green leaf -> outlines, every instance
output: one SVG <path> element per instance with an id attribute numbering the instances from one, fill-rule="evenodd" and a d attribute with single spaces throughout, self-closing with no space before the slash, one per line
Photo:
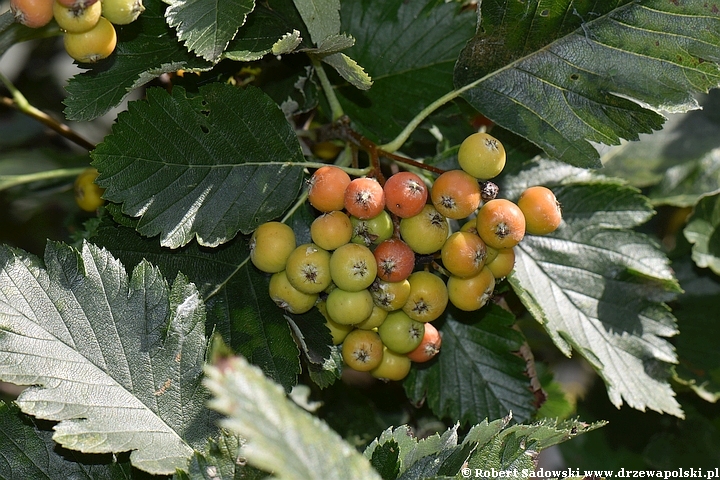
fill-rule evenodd
<path id="1" fill-rule="evenodd" d="M 600 167 L 599 156 L 591 142 L 613 145 L 622 139 L 636 139 L 639 133 L 649 133 L 662 127 L 664 119 L 657 111 L 685 111 L 698 107 L 692 93 L 707 91 L 719 83 L 720 14 L 705 1 L 672 2 L 653 0 L 578 4 L 569 0 L 547 4 L 536 0 L 526 3 L 509 3 L 497 0 L 483 3 L 478 12 L 479 30 L 462 52 L 455 69 L 455 83 L 457 87 L 472 86 L 463 96 L 480 112 L 498 124 L 526 138 L 544 149 L 548 155 L 573 165 L 588 167 Z"/>
<path id="2" fill-rule="evenodd" d="M 92 458 L 69 450 L 58 451 L 57 445 L 52 439 L 52 432 L 39 429 L 36 425 L 23 419 L 18 408 L 0 401 L 0 449 L 3 453 L 3 460 L 0 464 L 0 479 L 33 479 L 40 478 L 57 479 L 84 478 L 90 480 L 125 480 L 133 478 L 130 463 L 118 463 L 115 459 L 96 456 Z"/>
<path id="3" fill-rule="evenodd" d="M 336 53 L 322 57 L 322 61 L 333 67 L 341 77 L 358 89 L 363 90 L 369 90 L 373 83 L 371 78 L 358 63 L 348 56 L 343 53 Z"/>
<path id="4" fill-rule="evenodd" d="M 516 248 L 515 270 L 509 277 L 510 283 L 532 315 L 542 323 L 554 342 L 564 354 L 570 356 L 574 350 L 587 359 L 605 381 L 611 402 L 618 407 L 624 402 L 636 409 L 650 409 L 682 416 L 682 412 L 668 383 L 669 365 L 678 362 L 673 347 L 664 339 L 678 333 L 674 317 L 665 303 L 675 298 L 680 289 L 662 249 L 652 239 L 631 229 L 646 221 L 654 214 L 647 200 L 635 189 L 615 180 L 593 175 L 586 171 L 548 161 L 537 161 L 534 168 L 527 169 L 501 186 L 502 192 L 514 199 L 528 185 L 543 184 L 552 188 L 563 207 L 564 220 L 559 229 L 547 236 L 527 235 Z"/>
<path id="5" fill-rule="evenodd" d="M 233 480 L 241 478 L 245 480 L 261 480 L 267 478 L 267 473 L 246 465 L 243 458 L 239 456 L 239 451 L 244 441 L 239 437 L 222 430 L 220 435 L 217 439 L 213 438 L 208 439 L 207 445 L 203 452 L 195 451 L 187 472 L 178 472 L 173 478 L 177 480 Z"/>
<path id="6" fill-rule="evenodd" d="M 342 29 L 356 39 L 355 46 L 343 52 L 363 67 L 373 81 L 372 88 L 360 93 L 354 88 L 341 88 L 338 92 L 342 108 L 360 131 L 371 139 L 383 142 L 392 140 L 419 112 L 431 102 L 453 89 L 452 70 L 460 50 L 473 31 L 475 20 L 470 12 L 461 10 L 457 2 L 438 3 L 433 0 L 407 2 L 402 0 L 378 1 L 365 0 L 352 2 L 342 2 L 341 17 L 343 21 Z"/>
<path id="7" fill-rule="evenodd" d="M 278 479 L 323 480 L 336 478 L 353 479 L 380 479 L 368 461 L 322 421 L 300 408 L 286 397 L 282 388 L 268 380 L 257 367 L 251 366 L 243 357 L 233 357 L 217 366 L 207 366 L 205 384 L 215 397 L 209 403 L 210 407 L 227 416 L 220 424 L 224 427 L 248 439 L 241 452 L 250 464 L 267 471 L 271 471 Z"/>
<path id="8" fill-rule="evenodd" d="M 254 0 L 163 0 L 169 5 L 165 13 L 166 21 L 170 27 L 176 28 L 178 39 L 183 42 L 190 51 L 210 62 L 217 62 L 230 41 L 245 22 L 246 17 L 253 9 L 255 5 Z"/>
<path id="9" fill-rule="evenodd" d="M 372 455 L 370 460 L 371 464 L 378 472 L 384 480 L 395 480 L 397 477 L 399 472 L 400 466 L 398 459 L 399 453 L 399 446 L 397 442 L 393 440 L 389 440 L 379 445 L 373 449 Z"/>
<path id="10" fill-rule="evenodd" d="M 196 284 L 207 311 L 207 329 L 217 331 L 234 351 L 241 354 L 261 368 L 266 375 L 282 385 L 289 391 L 297 382 L 297 376 L 300 372 L 299 350 L 284 312 L 271 301 L 268 294 L 268 277 L 253 267 L 249 259 L 248 238 L 239 236 L 218 249 L 208 249 L 200 247 L 194 242 L 180 249 L 172 250 L 160 247 L 156 238 L 143 238 L 133 229 L 119 226 L 105 218 L 91 241 L 112 251 L 125 265 L 132 266 L 139 264 L 145 259 L 157 266 L 165 277 L 172 278 L 180 272 L 186 274 L 191 281 Z M 304 323 L 303 330 L 323 320 L 308 314 L 301 316 Z M 315 352 L 319 348 L 316 343 L 327 337 L 319 336 L 309 342 Z"/>
<path id="11" fill-rule="evenodd" d="M 64 102 L 67 107 L 64 112 L 67 119 L 88 121 L 107 113 L 110 109 L 120 104 L 132 90 L 146 84 L 162 74 L 174 72 L 181 69 L 198 71 L 209 70 L 212 64 L 191 54 L 178 42 L 174 31 L 166 24 L 164 16 L 165 5 L 159 0 L 144 0 L 145 10 L 137 20 L 126 26 L 118 27 L 118 42 L 115 52 L 108 58 L 92 65 L 82 65 L 89 70 L 70 79 L 66 88 L 68 95 Z"/>
<path id="12" fill-rule="evenodd" d="M 340 13 L 340 0 L 294 0 L 294 3 L 310 33 L 310 36 L 314 44 L 319 45 L 329 36 L 338 34 L 341 28 Z"/>
<path id="13" fill-rule="evenodd" d="M 0 250 L 0 279 L 4 286 L 0 300 L 0 349 L 3 353 L 0 379 L 21 385 L 33 385 L 21 393 L 16 401 L 24 413 L 57 422 L 53 440 L 70 449 L 91 453 L 131 451 L 130 460 L 133 466 L 154 474 L 171 474 L 178 468 L 186 468 L 194 446 L 202 444 L 213 431 L 213 415 L 204 406 L 209 393 L 200 386 L 206 343 L 204 332 L 204 306 L 194 286 L 181 276 L 169 287 L 155 268 L 144 262 L 137 266 L 129 279 L 122 265 L 105 251 L 89 244 L 77 251 L 61 244 L 49 243 L 46 249 L 44 269 L 38 260 L 22 252 L 4 247 Z"/>
<path id="14" fill-rule="evenodd" d="M 683 232 L 685 237 L 692 245 L 692 259 L 700 268 L 708 268 L 720 276 L 720 192 L 704 197 L 698 202 Z"/>
<path id="15" fill-rule="evenodd" d="M 720 148 L 716 148 L 698 160 L 688 162 L 677 165 L 666 170 L 661 182 L 649 192 L 648 196 L 655 204 L 659 203 L 681 207 L 689 207 L 694 205 L 703 195 L 720 190 Z"/>
<path id="16" fill-rule="evenodd" d="M 0 57 L 14 44 L 34 39 L 45 38 L 60 35 L 61 31 L 54 21 L 43 27 L 37 28 L 29 28 L 15 21 L 15 16 L 10 9 L 0 15 Z"/>
<path id="17" fill-rule="evenodd" d="M 515 319 L 511 314 L 496 306 L 486 308 L 472 318 L 453 310 L 439 328 L 443 337 L 442 352 L 431 362 L 413 369 L 404 384 L 408 396 L 417 403 L 425 399 L 429 406 L 436 415 L 457 420 L 463 423 L 476 423 L 485 417 L 494 418 L 501 417 L 512 411 L 520 421 L 529 418 L 533 412 L 533 399 L 525 373 L 526 363 L 516 354 L 523 342 L 522 335 L 511 327 Z"/>
<path id="18" fill-rule="evenodd" d="M 96 182 L 106 189 L 104 197 L 112 202 L 123 203 L 123 212 L 140 219 L 136 230 L 146 236 L 161 235 L 160 244 L 173 248 L 183 246 L 195 238 L 204 246 L 217 246 L 233 238 L 239 232 L 250 233 L 259 225 L 281 215 L 296 198 L 302 183 L 304 158 L 295 133 L 276 104 L 258 89 L 251 87 L 240 89 L 219 82 L 200 87 L 199 97 L 188 97 L 183 89 L 176 86 L 171 95 L 162 89 L 149 89 L 146 101 L 133 101 L 119 117 L 111 133 L 92 153 L 93 165 L 101 172 Z"/>

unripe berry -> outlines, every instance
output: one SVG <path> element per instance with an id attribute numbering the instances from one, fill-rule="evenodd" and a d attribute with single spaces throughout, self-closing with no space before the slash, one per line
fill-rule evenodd
<path id="1" fill-rule="evenodd" d="M 370 374 L 374 377 L 386 381 L 398 381 L 403 379 L 409 374 L 411 367 L 411 362 L 407 355 L 396 353 L 386 347 L 383 352 L 383 358 L 379 365 L 370 371 Z"/>
<path id="2" fill-rule="evenodd" d="M 412 274 L 408 279 L 410 286 L 410 294 L 406 303 L 403 307 L 403 311 L 410 317 L 421 322 L 427 322 L 435 320 L 444 312 L 448 302 L 448 291 L 444 281 L 439 277 L 429 272 L 424 271 L 420 271 Z"/>
<path id="3" fill-rule="evenodd" d="M 342 345 L 342 353 L 343 359 L 347 366 L 357 371 L 369 371 L 377 367 L 382 361 L 384 347 L 382 341 L 375 331 L 355 329 L 348 334 Z"/>
<path id="4" fill-rule="evenodd" d="M 400 233 L 403 239 L 411 248 L 415 252 L 419 254 L 429 254 L 434 253 L 440 250 L 444 244 L 449 234 L 449 225 L 447 219 L 431 205 L 426 205 L 418 215 L 400 220 Z"/>
<path id="5" fill-rule="evenodd" d="M 448 279 L 447 285 L 449 301 L 458 308 L 465 311 L 474 311 L 479 309 L 485 305 L 492 296 L 495 286 L 495 278 L 487 267 L 484 267 L 479 274 L 472 277 L 463 278 L 452 276 Z"/>
<path id="6" fill-rule="evenodd" d="M 111 55 L 116 46 L 117 39 L 116 32 L 113 25 L 109 21 L 101 16 L 96 25 L 88 31 L 80 33 L 65 33 L 63 37 L 64 46 L 66 51 L 72 58 L 81 63 L 94 63 Z"/>
<path id="7" fill-rule="evenodd" d="M 458 154 L 458 161 L 462 169 L 469 174 L 476 178 L 485 180 L 493 178 L 499 174 L 504 168 L 506 161 L 506 154 L 502 143 L 487 133 L 483 132 L 479 132 L 469 136 L 464 140 L 459 149 Z"/>
<path id="8" fill-rule="evenodd" d="M 284 270 L 289 256 L 296 249 L 296 242 L 295 235 L 291 227 L 285 224 L 278 222 L 268 222 L 261 225 L 254 231 L 250 241 L 250 258 L 253 264 L 260 270 L 267 273 L 275 273 Z"/>
<path id="9" fill-rule="evenodd" d="M 300 314 L 308 312 L 315 304 L 318 298 L 318 294 L 308 294 L 301 292 L 293 287 L 289 282 L 285 270 L 271 275 L 268 291 L 271 299 L 281 308 L 293 314 Z"/>
<path id="10" fill-rule="evenodd" d="M 312 222 L 310 230 L 312 241 L 320 247 L 326 250 L 333 250 L 351 241 L 353 230 L 352 224 L 348 216 L 343 211 L 331 211 L 318 217 Z"/>
<path id="11" fill-rule="evenodd" d="M 136 20 L 145 9 L 141 0 L 102 0 L 102 15 L 115 25 L 125 25 L 131 23 Z"/>

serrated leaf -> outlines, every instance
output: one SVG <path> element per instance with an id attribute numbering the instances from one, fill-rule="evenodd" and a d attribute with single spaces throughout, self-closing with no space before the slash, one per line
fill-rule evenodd
<path id="1" fill-rule="evenodd" d="M 692 252 L 692 259 L 700 268 L 708 268 L 720 276 L 720 193 L 704 196 L 697 204 L 683 232 L 686 239 L 693 245 Z"/>
<path id="2" fill-rule="evenodd" d="M 335 53 L 321 57 L 322 61 L 333 67 L 341 77 L 342 77 L 359 90 L 369 90 L 373 83 L 371 78 L 357 62 L 343 53 Z"/>
<path id="3" fill-rule="evenodd" d="M 373 451 L 370 460 L 371 464 L 375 470 L 379 473 L 383 480 L 394 480 L 397 478 L 400 468 L 399 457 L 399 445 L 392 439 L 378 445 Z"/>
<path id="4" fill-rule="evenodd" d="M 525 362 L 514 353 L 519 350 L 523 340 L 519 332 L 511 328 L 515 317 L 495 305 L 480 311 L 470 323 L 468 316 L 454 310 L 439 328 L 443 337 L 442 352 L 429 364 L 413 369 L 403 385 L 408 395 L 415 402 L 425 400 L 436 415 L 454 419 L 464 423 L 479 423 L 484 417 L 495 418 L 504 416 L 512 410 L 520 421 L 529 418 L 533 412 L 533 401 L 525 371 Z M 460 377 L 456 372 L 464 372 Z"/>
<path id="5" fill-rule="evenodd" d="M 346 34 L 339 34 L 335 35 L 331 35 L 324 39 L 318 46 L 315 52 L 319 54 L 330 54 L 342 51 L 351 47 L 355 44 L 355 39 Z"/>
<path id="6" fill-rule="evenodd" d="M 267 292 L 269 278 L 255 269 L 249 259 L 248 238 L 239 236 L 219 249 L 207 250 L 194 243 L 177 250 L 170 250 L 160 247 L 156 238 L 149 239 L 141 237 L 134 229 L 118 226 L 105 219 L 91 240 L 111 250 L 128 266 L 134 266 L 146 259 L 156 265 L 166 277 L 171 278 L 181 271 L 196 284 L 202 298 L 206 303 L 208 328 L 216 330 L 234 351 L 245 356 L 254 364 L 262 368 L 265 374 L 289 390 L 297 383 L 297 376 L 300 372 L 299 350 L 283 312 L 271 300 Z M 318 319 L 309 316 L 305 321 L 310 325 Z"/>
<path id="7" fill-rule="evenodd" d="M 272 52 L 273 46 L 284 37 L 297 30 L 301 40 L 308 36 L 301 18 L 291 2 L 273 0 L 269 2 L 264 2 L 257 5 L 251 15 L 249 15 L 245 24 L 237 33 L 235 37 L 228 46 L 223 57 L 231 60 L 245 62 L 257 60 Z"/>
<path id="8" fill-rule="evenodd" d="M 345 112 L 363 134 L 376 141 L 390 141 L 424 108 L 431 102 L 453 89 L 452 72 L 458 55 L 464 44 L 472 34 L 475 24 L 474 15 L 468 11 L 462 11 L 456 2 L 414 1 L 393 0 L 381 2 L 366 0 L 342 3 L 341 17 L 343 22 L 342 30 L 355 38 L 356 45 L 344 52 L 362 66 L 373 81 L 372 89 L 358 93 L 355 89 L 338 89 L 339 99 Z"/>
<path id="9" fill-rule="evenodd" d="M 106 189 L 104 198 L 123 205 L 123 213 L 140 218 L 136 230 L 146 236 L 161 235 L 160 244 L 173 248 L 183 246 L 195 238 L 204 246 L 217 246 L 233 238 L 238 232 L 249 233 L 262 223 L 280 216 L 293 202 L 301 187 L 304 158 L 295 133 L 276 104 L 257 88 L 238 89 L 225 84 L 214 83 L 200 88 L 199 97 L 188 97 L 182 88 L 174 87 L 172 96 L 162 89 L 149 89 L 146 101 L 131 102 L 127 111 L 120 114 L 111 134 L 92 152 L 93 164 L 100 172 L 97 183 Z"/>
<path id="10" fill-rule="evenodd" d="M 258 368 L 249 364 L 241 357 L 227 359 L 222 365 L 206 367 L 207 378 L 204 385 L 215 395 L 208 405 L 228 417 L 220 422 L 224 427 L 243 436 L 248 441 L 240 451 L 250 464 L 267 471 L 272 471 L 278 479 L 323 480 L 334 478 L 361 479 L 380 479 L 367 460 L 322 421 L 302 409 L 286 398 L 282 388 L 268 380 Z"/>
<path id="11" fill-rule="evenodd" d="M 145 10 L 137 20 L 128 25 L 118 28 L 118 42 L 115 52 L 108 58 L 92 65 L 84 65 L 88 70 L 70 79 L 66 88 L 68 95 L 63 102 L 66 106 L 64 113 L 68 120 L 88 121 L 103 115 L 123 101 L 131 91 L 149 82 L 162 74 L 174 72 L 181 69 L 198 71 L 209 70 L 212 64 L 188 52 L 177 40 L 174 31 L 166 24 L 164 16 L 165 4 L 160 0 L 144 0 Z"/>
<path id="12" fill-rule="evenodd" d="M 22 419 L 18 407 L 0 402 L 0 449 L 3 453 L 3 460 L 0 464 L 0 479 L 27 479 L 46 478 L 50 479 L 73 478 L 82 478 L 90 480 L 127 480 L 132 478 L 130 463 L 120 463 L 111 458 L 89 458 L 73 451 L 66 450 L 59 452 L 56 444 L 52 439 L 52 432 L 39 429 L 33 424 Z"/>
<path id="13" fill-rule="evenodd" d="M 546 5 L 536 1 L 510 4 L 497 0 L 483 3 L 478 10 L 478 32 L 462 52 L 455 69 L 455 84 L 459 87 L 473 85 L 463 96 L 480 112 L 496 123 L 526 138 L 544 149 L 548 155 L 573 165 L 588 167 L 600 167 L 599 156 L 591 142 L 615 145 L 622 139 L 636 139 L 639 133 L 648 133 L 661 127 L 664 119 L 657 111 L 684 111 L 698 107 L 692 93 L 705 92 L 719 83 L 720 14 L 705 1 L 669 2 L 656 0 L 580 5 L 569 0 Z"/>
<path id="14" fill-rule="evenodd" d="M 294 0 L 295 5 L 309 31 L 311 39 L 315 45 L 319 45 L 329 36 L 338 34 L 341 28 L 340 13 L 340 0 Z"/>
<path id="15" fill-rule="evenodd" d="M 292 52 L 301 42 L 300 32 L 294 29 L 292 32 L 285 35 L 273 44 L 271 51 L 273 55 L 281 55 Z"/>
<path id="16" fill-rule="evenodd" d="M 680 289 L 664 253 L 652 239 L 631 229 L 646 221 L 654 213 L 648 201 L 636 189 L 623 185 L 616 180 L 593 176 L 586 171 L 569 167 L 553 171 L 556 162 L 538 161 L 537 168 L 528 169 L 520 176 L 508 180 L 501 188 L 513 199 L 529 184 L 545 184 L 552 188 L 563 207 L 564 223 L 553 233 L 543 237 L 527 235 L 517 247 L 515 271 L 509 277 L 511 285 L 534 317 L 542 323 L 556 345 L 568 356 L 575 350 L 589 361 L 605 381 L 610 399 L 618 407 L 624 402 L 636 409 L 649 409 L 683 416 L 668 381 L 669 365 L 678 362 L 673 347 L 665 338 L 677 334 L 674 317 L 665 303 L 675 298 Z"/>
<path id="17" fill-rule="evenodd" d="M 169 26 L 177 29 L 177 37 L 192 52 L 210 62 L 217 62 L 230 41 L 245 22 L 246 17 L 254 8 L 255 0 L 163 0 L 169 5 L 165 13 L 166 20 Z"/>
<path id="18" fill-rule="evenodd" d="M 57 422 L 53 439 L 67 448 L 92 453 L 131 451 L 130 460 L 133 466 L 154 474 L 171 474 L 178 468 L 185 468 L 196 444 L 201 444 L 213 430 L 213 416 L 204 407 L 208 394 L 200 385 L 206 342 L 204 334 L 204 307 L 194 286 L 179 275 L 170 289 L 155 268 L 143 261 L 129 278 L 122 265 L 105 251 L 87 243 L 78 251 L 50 242 L 45 250 L 44 269 L 38 260 L 24 253 L 4 247 L 0 251 L 0 275 L 3 287 L 0 299 L 0 349 L 4 354 L 0 369 L 0 379 L 22 385 L 31 385 L 16 400 L 23 412 Z"/>
<path id="19" fill-rule="evenodd" d="M 176 480 L 233 480 L 241 478 L 245 480 L 261 480 L 267 478 L 267 473 L 246 465 L 244 459 L 239 456 L 239 451 L 244 441 L 236 435 L 222 430 L 218 438 L 210 438 L 205 449 L 201 452 L 196 450 L 190 462 L 187 472 L 178 472 L 172 477 Z"/>

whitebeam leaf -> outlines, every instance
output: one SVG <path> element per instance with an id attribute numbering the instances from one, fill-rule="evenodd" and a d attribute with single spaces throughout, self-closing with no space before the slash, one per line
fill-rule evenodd
<path id="1" fill-rule="evenodd" d="M 207 377 L 205 384 L 214 396 L 208 405 L 228 417 L 221 421 L 222 426 L 246 439 L 247 443 L 241 448 L 240 453 L 251 466 L 273 473 L 273 478 L 288 480 L 325 480 L 329 479 L 360 480 L 373 480 L 381 478 L 364 457 L 321 420 L 304 410 L 287 398 L 282 387 L 265 377 L 260 369 L 250 364 L 242 356 L 224 359 L 216 366 L 206 366 Z"/>
<path id="2" fill-rule="evenodd" d="M 547 236 L 527 235 L 516 248 L 516 269 L 508 279 L 525 305 L 544 326 L 559 349 L 568 356 L 574 351 L 586 358 L 604 380 L 612 403 L 618 407 L 624 403 L 638 410 L 649 409 L 682 417 L 683 413 L 669 383 L 670 365 L 677 363 L 676 351 L 666 338 L 677 334 L 676 321 L 666 303 L 674 299 L 681 290 L 670 267 L 668 258 L 651 238 L 632 229 L 648 220 L 654 213 L 647 198 L 618 180 L 606 178 L 555 162 L 539 161 L 537 166 L 508 181 L 502 192 L 515 199 L 526 186 L 542 183 L 552 188 L 563 206 L 563 223 L 557 231 Z"/>
<path id="3" fill-rule="evenodd" d="M 0 249 L 0 380 L 31 386 L 18 397 L 17 404 L 27 414 L 57 422 L 53 439 L 64 447 L 88 453 L 131 452 L 130 461 L 135 467 L 153 474 L 172 474 L 178 468 L 186 468 L 194 447 L 199 446 L 214 432 L 213 417 L 204 407 L 208 392 L 201 387 L 202 367 L 205 357 L 204 306 L 195 287 L 180 274 L 170 288 L 155 267 L 144 261 L 128 277 L 122 265 L 106 251 L 85 243 L 80 252 L 60 243 L 48 243 L 45 253 L 45 266 L 29 254 L 4 246 Z"/>

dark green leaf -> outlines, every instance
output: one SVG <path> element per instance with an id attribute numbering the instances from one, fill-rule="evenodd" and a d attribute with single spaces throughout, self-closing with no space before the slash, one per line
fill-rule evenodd
<path id="1" fill-rule="evenodd" d="M 484 418 L 499 418 L 512 411 L 520 421 L 529 418 L 533 412 L 533 401 L 528 379 L 525 375 L 525 362 L 516 354 L 523 342 L 522 335 L 511 327 L 515 320 L 512 315 L 496 306 L 482 309 L 468 324 L 469 315 L 453 312 L 439 328 L 443 337 L 442 351 L 432 362 L 413 369 L 404 385 L 409 397 L 417 402 L 425 400 L 436 415 L 458 420 L 462 423 L 477 423 Z"/>
<path id="2" fill-rule="evenodd" d="M 134 89 L 146 84 L 162 74 L 181 70 L 210 70 L 212 64 L 188 52 L 178 41 L 173 30 L 166 24 L 164 16 L 165 4 L 160 0 L 144 0 L 145 10 L 137 20 L 128 25 L 118 27 L 118 42 L 115 52 L 108 58 L 92 65 L 82 65 L 89 70 L 71 78 L 66 88 L 69 96 L 63 101 L 67 107 L 64 112 L 69 120 L 91 120 L 104 114 L 117 105 Z"/>
<path id="3" fill-rule="evenodd" d="M 0 15 L 0 56 L 4 54 L 10 47 L 17 43 L 34 39 L 45 38 L 62 34 L 56 23 L 52 22 L 44 27 L 36 28 L 29 28 L 15 21 L 14 13 L 9 9 Z"/>
<path id="4" fill-rule="evenodd" d="M 238 479 L 249 480 L 261 480 L 267 478 L 268 474 L 247 465 L 241 455 L 240 451 L 243 441 L 239 436 L 223 431 L 217 439 L 210 438 L 203 452 L 196 450 L 192 458 L 187 472 L 178 472 L 173 478 L 177 480 L 234 480 Z"/>
<path id="5" fill-rule="evenodd" d="M 343 366 L 343 360 L 340 347 L 339 346 L 331 347 L 330 356 L 324 361 L 322 365 L 310 364 L 308 366 L 308 373 L 311 379 L 316 385 L 322 389 L 326 388 L 333 384 L 341 377 Z"/>
<path id="6" fill-rule="evenodd" d="M 41 430 L 28 420 L 22 418 L 18 408 L 0 401 L 0 449 L 4 460 L 0 464 L 0 479 L 36 479 L 40 478 L 57 479 L 83 478 L 90 480 L 129 480 L 133 477 L 129 463 L 120 463 L 110 456 L 89 456 L 68 450 L 59 450 L 57 445 L 52 439 L 52 431 Z"/>
<path id="7" fill-rule="evenodd" d="M 631 229 L 645 221 L 654 213 L 648 202 L 638 191 L 615 180 L 592 175 L 584 170 L 558 166 L 556 162 L 538 161 L 535 167 L 503 183 L 502 191 L 513 199 L 528 185 L 544 184 L 552 188 L 563 207 L 564 220 L 559 229 L 547 236 L 527 235 L 516 248 L 516 268 L 508 280 L 534 317 L 541 322 L 561 351 L 568 356 L 575 350 L 589 361 L 605 381 L 611 401 L 619 407 L 624 401 L 634 409 L 650 409 L 682 416 L 682 412 L 668 383 L 669 365 L 677 361 L 673 347 L 664 339 L 677 333 L 674 317 L 665 303 L 675 298 L 680 289 L 668 264 L 669 260 L 652 239 Z"/>
<path id="8" fill-rule="evenodd" d="M 395 480 L 398 475 L 400 467 L 399 459 L 398 459 L 400 448 L 397 442 L 393 440 L 390 440 L 379 445 L 373 450 L 370 462 L 371 464 L 384 480 Z"/>
<path id="9" fill-rule="evenodd" d="M 68 448 L 90 453 L 121 452 L 131 450 L 130 461 L 136 467 L 154 474 L 171 474 L 178 468 L 185 468 L 194 448 L 203 444 L 214 431 L 214 415 L 204 407 L 209 393 L 200 386 L 206 345 L 204 306 L 194 286 L 181 276 L 169 287 L 156 268 L 143 261 L 129 278 L 122 265 L 105 251 L 86 243 L 80 252 L 60 244 L 49 243 L 45 253 L 45 269 L 38 259 L 6 247 L 0 250 L 1 280 L 4 287 L 0 300 L 0 348 L 3 352 L 2 380 L 22 385 L 33 385 L 18 396 L 17 403 L 25 413 L 55 421 L 53 440 Z"/>
<path id="10" fill-rule="evenodd" d="M 455 83 L 458 87 L 474 85 L 463 95 L 471 104 L 490 119 L 542 147 L 550 156 L 577 166 L 600 167 L 599 156 L 592 143 L 617 144 L 621 138 L 636 139 L 639 133 L 647 133 L 661 128 L 664 118 L 655 110 L 684 111 L 697 107 L 693 93 L 706 91 L 719 83 L 720 14 L 705 1 L 671 2 L 656 0 L 595 3 L 580 7 L 570 0 L 554 3 L 551 8 L 536 1 L 510 4 L 498 0 L 480 5 L 478 33 L 463 50 L 455 69 Z"/>
<path id="11" fill-rule="evenodd" d="M 720 276 L 720 192 L 704 197 L 698 202 L 683 232 L 687 240 L 693 245 L 692 252 L 692 257 L 696 264 L 703 268 L 708 268 Z"/>
<path id="12" fill-rule="evenodd" d="M 649 193 L 649 197 L 654 203 L 685 207 L 693 206 L 702 196 L 720 190 L 720 148 L 713 150 L 700 159 L 680 164 L 668 169 L 665 173 L 660 183 Z"/>
<path id="13" fill-rule="evenodd" d="M 363 0 L 342 3 L 341 17 L 343 21 L 343 29 L 356 39 L 356 45 L 344 52 L 363 67 L 373 80 L 372 88 L 366 92 L 359 92 L 354 88 L 340 89 L 340 100 L 344 110 L 363 133 L 376 140 L 388 141 L 395 137 L 413 117 L 431 102 L 453 89 L 452 69 L 463 44 L 472 34 L 475 22 L 472 13 L 461 12 L 456 1 L 438 5 L 433 0 L 410 2 L 400 0 L 382 1 Z"/>
<path id="14" fill-rule="evenodd" d="M 188 49 L 208 61 L 217 62 L 228 44 L 234 37 L 239 28 L 245 23 L 246 16 L 253 10 L 255 4 L 254 0 L 165 0 L 168 5 L 165 15 L 168 25 L 176 29 L 179 40 L 183 42 Z"/>
<path id="15" fill-rule="evenodd" d="M 278 217 L 295 199 L 302 183 L 304 158 L 295 133 L 276 104 L 259 90 L 251 87 L 242 90 L 218 82 L 200 88 L 200 97 L 187 97 L 183 88 L 175 87 L 172 96 L 162 89 L 149 89 L 147 101 L 132 102 L 127 112 L 121 114 L 112 132 L 91 154 L 99 171 L 98 184 L 105 188 L 105 199 L 123 204 L 123 212 L 140 219 L 136 230 L 147 236 L 161 235 L 161 245 L 177 248 L 196 238 L 201 245 L 217 246 L 233 238 L 238 232 L 249 233 L 262 223 Z"/>

